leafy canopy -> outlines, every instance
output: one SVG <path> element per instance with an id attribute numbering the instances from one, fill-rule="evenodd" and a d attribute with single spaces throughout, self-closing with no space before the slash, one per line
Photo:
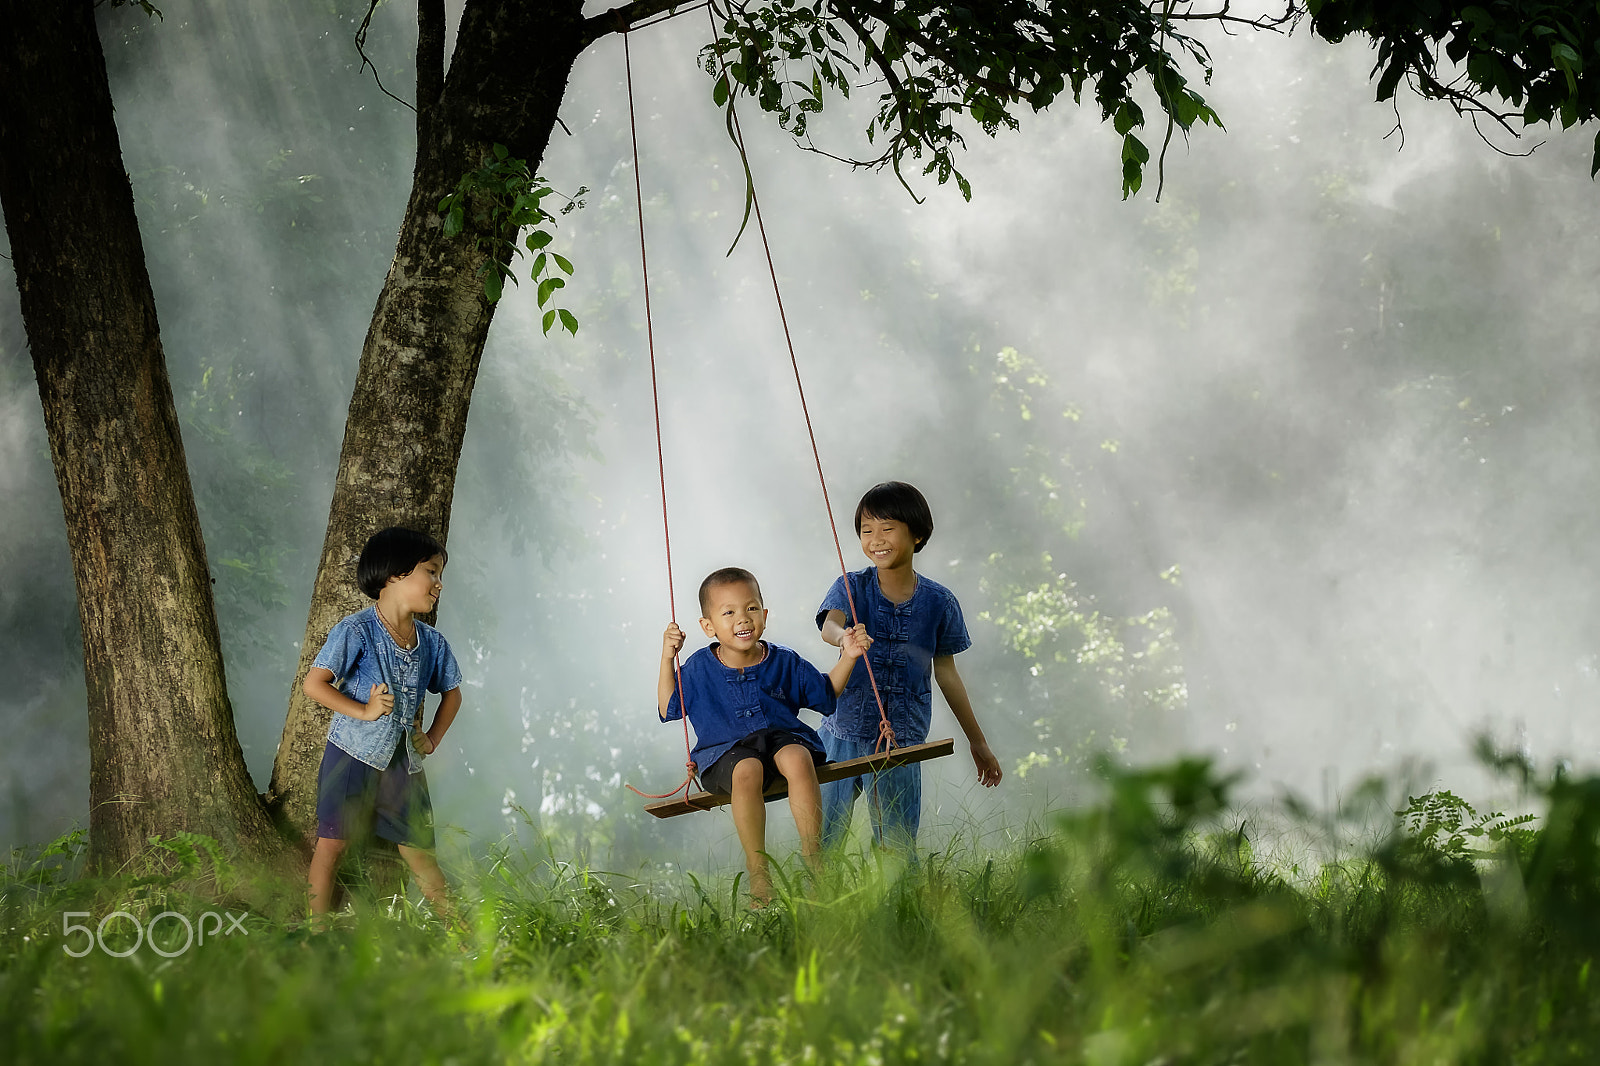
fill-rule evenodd
<path id="1" fill-rule="evenodd" d="M 1227 21 L 1268 29 L 1283 20 L 1236 18 L 1221 10 L 1197 13 L 1186 0 L 1152 4 L 1136 0 L 736 0 L 712 0 L 721 32 L 701 57 L 714 79 L 713 100 L 730 109 L 740 91 L 752 97 L 806 148 L 821 152 L 810 140 L 807 119 L 823 110 L 829 92 L 849 97 L 853 80 L 865 76 L 881 87 L 877 109 L 866 129 L 868 142 L 880 150 L 875 157 L 845 160 L 859 166 L 892 167 L 903 184 L 908 158 L 943 184 L 952 179 L 969 200 L 971 187 L 954 162 L 968 120 L 992 136 L 1002 128 L 1016 129 L 1021 109 L 1042 111 L 1067 92 L 1079 104 L 1087 91 L 1122 138 L 1123 196 L 1139 190 L 1151 152 L 1138 135 L 1147 119 L 1135 93 L 1153 98 L 1166 120 L 1165 149 L 1175 129 L 1188 132 L 1195 123 L 1220 125 L 1220 120 L 1179 67 L 1194 66 L 1208 83 L 1212 70 L 1206 46 L 1180 29 L 1193 20 Z"/>
<path id="2" fill-rule="evenodd" d="M 1523 126 L 1559 120 L 1564 129 L 1600 116 L 1600 83 L 1593 75 L 1600 62 L 1600 6 L 1592 1 L 1547 3 L 1536 0 L 1498 0 L 1460 5 L 1430 0 L 1306 0 L 1314 33 L 1334 43 L 1358 32 L 1372 39 L 1379 55 L 1374 70 L 1378 101 L 1390 100 L 1403 80 L 1425 98 L 1447 100 L 1463 113 L 1488 116 L 1513 132 L 1509 119 L 1520 118 Z M 1600 139 L 1597 135 L 1590 175 L 1600 172 Z M 1511 105 L 1512 111 L 1497 110 L 1489 101 L 1492 97 Z"/>

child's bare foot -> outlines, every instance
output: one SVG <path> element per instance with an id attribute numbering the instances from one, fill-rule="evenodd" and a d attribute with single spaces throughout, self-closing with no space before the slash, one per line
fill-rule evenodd
<path id="1" fill-rule="evenodd" d="M 750 872 L 749 881 L 749 892 L 751 899 L 751 909 L 756 910 L 762 909 L 771 902 L 772 894 L 771 883 L 765 867 Z"/>

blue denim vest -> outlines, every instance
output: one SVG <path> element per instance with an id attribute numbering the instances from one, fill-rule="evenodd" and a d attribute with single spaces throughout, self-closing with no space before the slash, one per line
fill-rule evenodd
<path id="1" fill-rule="evenodd" d="M 399 648 L 379 619 L 374 606 L 344 618 L 335 625 L 311 666 L 325 668 L 334 674 L 334 687 L 359 703 L 368 703 L 373 685 L 384 682 L 395 700 L 390 714 L 369 722 L 334 712 L 327 739 L 347 754 L 376 769 L 385 769 L 393 758 L 397 744 L 404 742 L 408 772 L 419 773 L 424 758 L 411 741 L 412 728 L 420 728 L 425 692 L 445 693 L 461 685 L 461 673 L 447 641 L 432 627 L 416 620 L 417 644 L 410 652 Z"/>

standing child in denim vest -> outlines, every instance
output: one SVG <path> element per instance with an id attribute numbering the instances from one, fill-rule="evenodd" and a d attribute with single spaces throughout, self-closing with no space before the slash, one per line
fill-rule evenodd
<path id="1" fill-rule="evenodd" d="M 432 807 L 421 759 L 438 747 L 461 706 L 461 674 L 449 645 L 439 632 L 416 618 L 436 609 L 446 557 L 443 547 L 430 535 L 394 526 L 376 533 L 364 546 L 357 565 L 357 584 L 377 603 L 336 623 L 302 684 L 306 696 L 334 712 L 318 782 L 318 837 L 308 876 L 312 915 L 328 912 L 339 861 L 350 840 L 372 833 L 395 843 L 428 900 L 442 917 L 451 914 L 445 881 L 435 859 Z M 430 729 L 421 728 L 425 692 L 443 693 Z"/>
<path id="2" fill-rule="evenodd" d="M 912 558 L 925 546 L 933 530 L 932 514 L 923 495 L 909 483 L 887 482 L 875 486 L 862 497 L 854 517 L 862 549 L 873 565 L 848 575 L 850 594 L 861 622 L 873 641 L 867 658 L 898 746 L 925 742 L 930 727 L 932 703 L 930 676 L 935 680 L 967 738 L 980 783 L 989 788 L 1000 782 L 1003 773 L 977 722 L 953 657 L 971 645 L 958 602 L 949 589 L 915 572 Z M 855 800 L 864 788 L 870 793 L 873 839 L 880 845 L 911 854 L 920 822 L 921 765 L 910 763 L 870 776 L 843 779 L 822 785 L 824 848 L 837 844 L 847 833 Z M 866 669 L 855 671 L 838 700 L 835 713 L 820 729 L 830 762 L 839 762 L 872 754 L 879 737 L 880 717 Z M 851 621 L 844 576 L 839 577 L 825 596 L 816 619 L 824 640 L 837 646 Z"/>

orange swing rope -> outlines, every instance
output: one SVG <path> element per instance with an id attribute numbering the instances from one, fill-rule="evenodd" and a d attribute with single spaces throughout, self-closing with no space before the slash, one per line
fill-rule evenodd
<path id="1" fill-rule="evenodd" d="M 671 556 L 657 368 L 654 347 L 638 145 L 628 28 L 622 32 L 640 237 L 641 264 L 661 497 L 670 618 L 676 625 Z M 837 554 L 853 625 L 860 623 L 817 444 L 773 260 L 752 178 L 749 192 L 760 235 L 816 469 L 824 505 Z M 683 714 L 687 774 L 684 782 L 670 792 L 658 795 L 645 793 L 629 784 L 627 788 L 644 798 L 664 799 L 683 792 L 687 798 L 696 774 L 689 734 L 686 704 L 681 681 L 681 663 L 674 657 L 675 684 Z M 896 748 L 897 744 L 867 655 L 862 657 L 880 717 L 879 733 L 874 749 L 875 754 Z M 737 115 L 730 97 L 729 110 L 736 147 L 748 163 Z M 709 3 L 707 9 L 714 40 L 717 26 Z"/>
<path id="2" fill-rule="evenodd" d="M 638 215 L 645 310 L 661 496 L 669 609 L 672 622 L 676 625 L 675 598 L 672 577 L 670 526 L 668 520 L 664 458 L 651 310 L 638 146 L 631 71 L 631 56 L 629 48 L 629 33 L 625 28 L 623 36 Z M 629 789 L 644 798 L 664 799 L 682 792 L 687 796 L 695 778 L 697 768 L 693 760 L 689 735 L 687 710 L 681 682 L 681 665 L 674 655 L 674 674 L 683 725 L 686 756 L 686 778 L 678 787 L 668 793 L 658 795 L 645 793 L 628 784 Z"/>
<path id="3" fill-rule="evenodd" d="M 780 319 L 817 472 L 825 509 L 837 554 L 853 626 L 860 622 L 850 584 L 839 535 L 830 500 L 817 441 L 809 414 L 797 359 L 781 297 L 778 279 L 753 179 L 749 176 L 749 194 L 763 247 Z M 875 752 L 891 749 L 896 746 L 894 731 L 889 723 L 868 656 L 862 655 L 862 662 L 865 667 L 880 716 L 879 736 L 875 745 Z M 735 83 L 729 78 L 729 112 L 735 143 L 749 175 L 748 158 L 734 102 Z M 715 19 L 709 3 L 707 9 L 714 42 L 717 36 Z M 718 55 L 723 77 L 727 78 L 726 65 Z"/>

